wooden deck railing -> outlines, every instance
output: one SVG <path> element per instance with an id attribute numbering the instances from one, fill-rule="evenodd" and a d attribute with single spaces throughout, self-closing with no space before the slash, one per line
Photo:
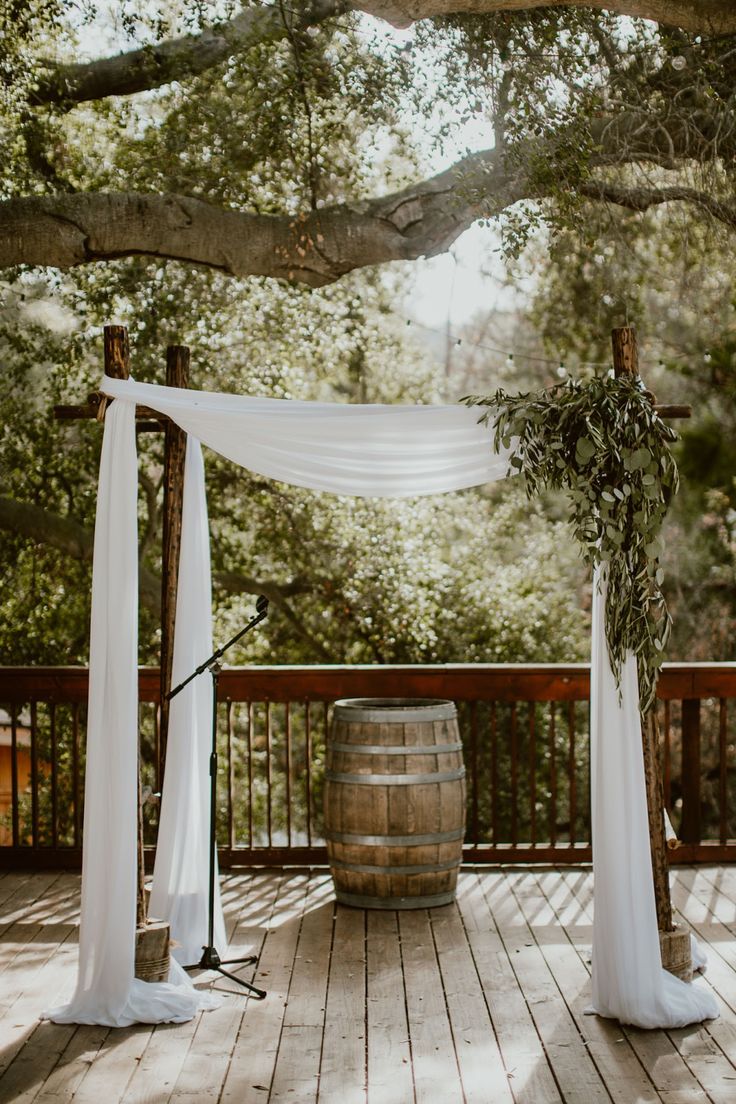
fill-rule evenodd
<path id="1" fill-rule="evenodd" d="M 458 705 L 468 779 L 468 807 L 465 859 L 469 862 L 582 862 L 590 860 L 588 721 L 589 672 L 586 665 L 452 665 L 440 666 L 263 667 L 224 670 L 220 677 L 219 735 L 218 836 L 222 864 L 304 864 L 324 861 L 321 803 L 325 748 L 333 701 L 345 697 L 449 698 Z M 80 863 L 84 774 L 84 742 L 88 671 L 81 668 L 0 668 L 0 857 L 5 866 L 75 866 Z M 736 798 L 736 733 L 732 701 L 736 696 L 736 664 L 667 664 L 659 685 L 665 802 L 683 843 L 674 857 L 685 862 L 736 860 L 736 825 L 730 811 Z M 144 785 L 155 795 L 161 783 L 158 738 L 158 670 L 140 669 L 140 727 Z M 155 841 L 157 805 L 149 800 L 145 806 L 147 843 Z"/>

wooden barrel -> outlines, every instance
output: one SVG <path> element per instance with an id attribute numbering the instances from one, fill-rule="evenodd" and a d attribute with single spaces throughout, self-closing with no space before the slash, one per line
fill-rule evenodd
<path id="1" fill-rule="evenodd" d="M 421 908 L 447 904 L 454 899 L 465 828 L 465 774 L 455 706 L 451 701 L 395 699 L 349 699 L 336 702 L 327 755 L 324 810 L 325 837 L 338 902 L 362 908 L 399 909 Z"/>

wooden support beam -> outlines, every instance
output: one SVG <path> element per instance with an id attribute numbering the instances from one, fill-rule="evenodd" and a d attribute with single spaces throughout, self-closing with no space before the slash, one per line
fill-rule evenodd
<path id="1" fill-rule="evenodd" d="M 641 723 L 651 851 L 655 896 L 659 931 L 668 933 L 673 927 L 669 880 L 662 781 L 659 760 L 659 733 L 655 707 L 652 711 L 641 717 Z M 614 370 L 616 375 L 639 375 L 638 348 L 635 330 L 628 326 L 611 330 Z"/>
<path id="2" fill-rule="evenodd" d="M 180 556 L 185 461 L 187 433 L 168 419 L 165 428 L 162 554 L 161 641 L 160 677 L 161 683 L 158 771 L 158 788 L 162 785 L 168 732 L 169 704 L 166 696 L 171 688 L 178 577 Z M 167 348 L 166 386 L 184 388 L 188 386 L 190 351 L 186 346 L 172 345 Z"/>

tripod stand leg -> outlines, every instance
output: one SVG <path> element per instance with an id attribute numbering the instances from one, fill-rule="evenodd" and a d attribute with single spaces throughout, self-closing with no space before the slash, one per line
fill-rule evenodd
<path id="1" fill-rule="evenodd" d="M 266 991 L 262 990 L 231 973 L 219 966 L 215 967 L 216 971 L 241 986 L 247 989 L 254 994 L 255 998 L 262 1001 L 267 995 Z"/>
<path id="2" fill-rule="evenodd" d="M 258 955 L 250 955 L 242 958 L 237 958 L 226 960 L 221 960 L 221 965 L 246 964 L 252 964 L 258 961 Z"/>

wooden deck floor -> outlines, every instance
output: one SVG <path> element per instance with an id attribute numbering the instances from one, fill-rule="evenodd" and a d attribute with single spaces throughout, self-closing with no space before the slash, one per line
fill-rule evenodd
<path id="1" fill-rule="evenodd" d="M 263 1003 L 223 991 L 222 1007 L 183 1025 L 116 1029 L 54 1025 L 38 1021 L 39 1012 L 58 1001 L 74 982 L 79 877 L 67 874 L 7 874 L 0 879 L 0 1101 L 89 1104 L 134 1104 L 277 1101 L 382 1104 L 477 1102 L 481 1104 L 581 1104 L 650 1102 L 736 1104 L 736 868 L 680 868 L 674 878 L 674 902 L 709 953 L 708 981 L 720 999 L 721 1018 L 705 1026 L 669 1032 L 643 1032 L 583 1014 L 589 995 L 592 876 L 586 869 L 465 870 L 461 875 L 457 904 L 430 911 L 372 913 L 335 906 L 326 872 L 234 874 L 222 879 L 232 941 L 230 948 L 255 948 L 262 953 L 256 977 L 270 993 Z"/>

